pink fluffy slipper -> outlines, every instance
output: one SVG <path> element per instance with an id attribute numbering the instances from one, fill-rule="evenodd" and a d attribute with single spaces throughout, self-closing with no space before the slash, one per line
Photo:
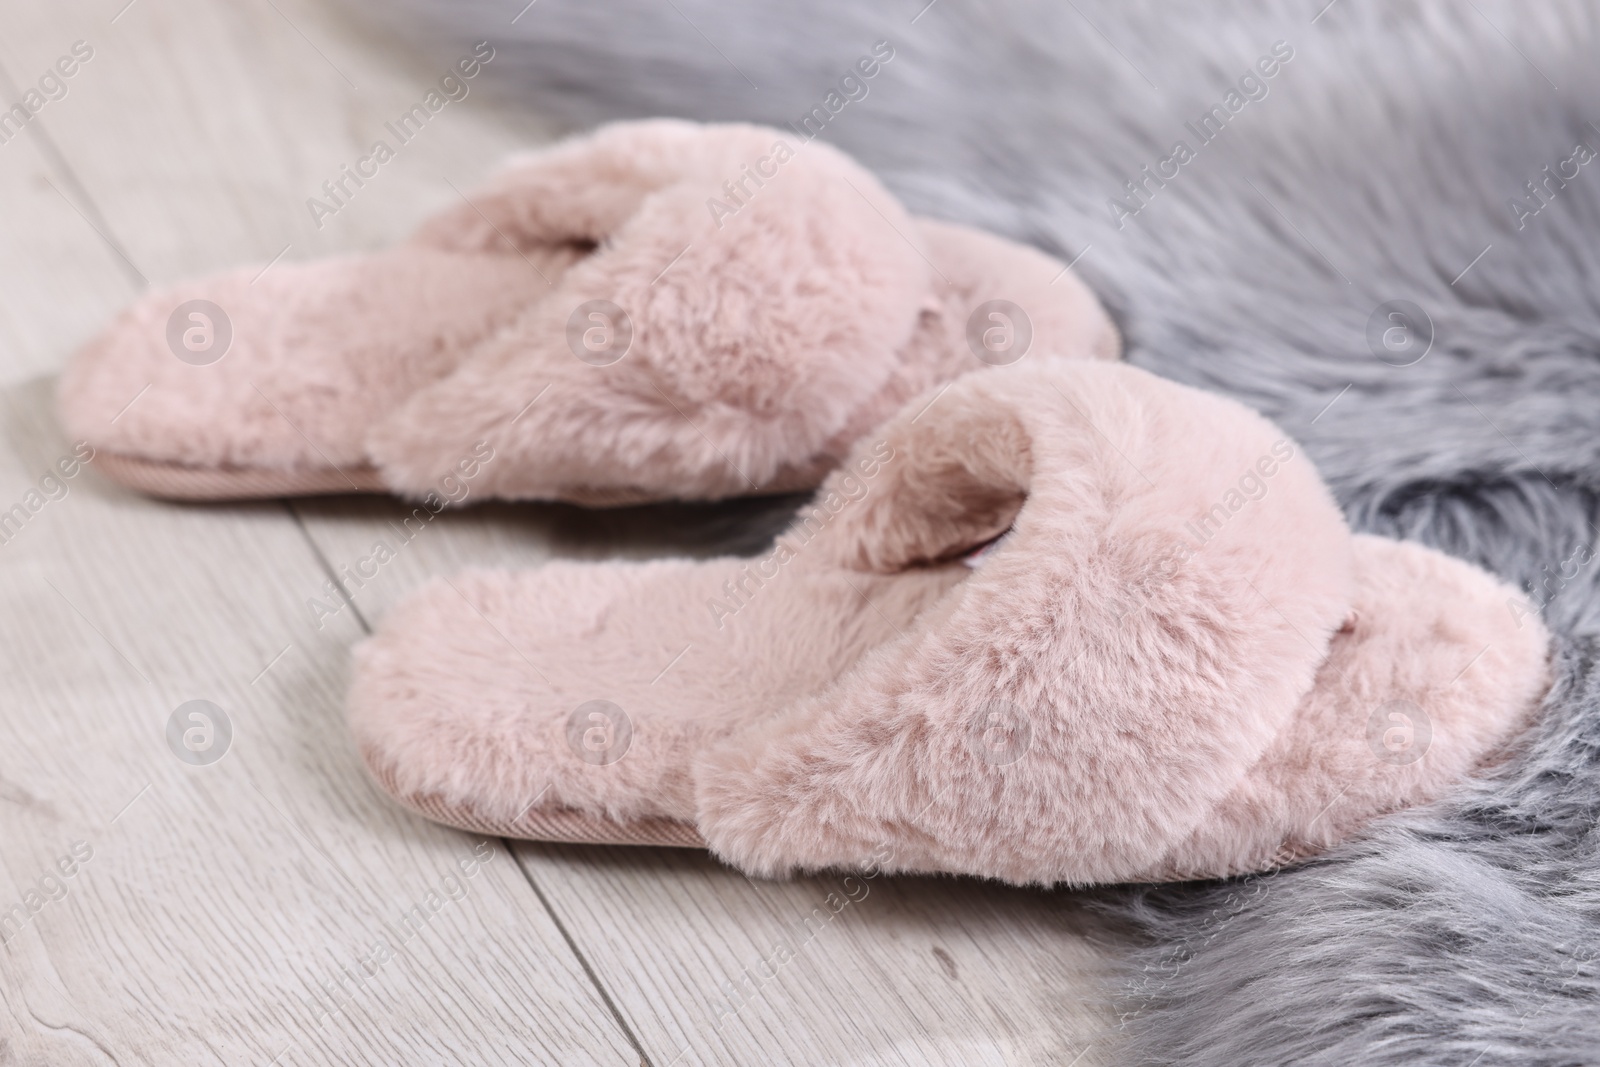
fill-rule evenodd
<path id="1" fill-rule="evenodd" d="M 358 652 L 349 709 L 353 735 L 376 780 L 402 803 L 441 822 L 492 834 L 560 840 L 701 845 L 753 875 L 837 866 L 970 873 L 1021 883 L 1095 883 L 1222 876 L 1274 868 L 1330 847 L 1381 814 L 1426 801 L 1501 754 L 1549 687 L 1547 632 L 1506 607 L 1514 592 L 1477 568 L 1417 545 L 1352 534 L 1309 460 L 1278 428 L 1238 404 L 1116 364 L 1072 363 L 968 374 L 942 392 L 920 396 L 855 448 L 764 558 L 548 565 L 530 573 L 468 572 L 414 594 Z"/>
<path id="2" fill-rule="evenodd" d="M 411 241 L 383 253 L 228 273 L 147 295 L 76 356 L 61 382 L 60 407 L 69 432 L 97 448 L 97 466 L 137 489 L 183 499 L 383 490 L 456 499 L 462 481 L 478 496 L 611 503 L 670 498 L 704 499 L 814 487 L 854 441 L 917 393 L 985 364 L 1119 355 L 1119 336 L 1095 298 L 1064 265 L 1036 251 L 959 226 L 912 218 L 873 177 L 833 148 L 762 127 L 655 121 L 615 125 L 512 162 L 471 200 L 428 221 Z"/>

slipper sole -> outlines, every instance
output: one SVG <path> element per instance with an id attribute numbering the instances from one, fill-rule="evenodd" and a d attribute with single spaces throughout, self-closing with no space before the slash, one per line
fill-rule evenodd
<path id="1" fill-rule="evenodd" d="M 969 874 L 1021 884 L 1090 884 L 1226 877 L 1298 863 L 1358 834 L 1376 817 L 1433 799 L 1469 773 L 1500 760 L 1549 687 L 1548 634 L 1506 608 L 1515 591 L 1473 566 L 1418 545 L 1350 533 L 1319 476 L 1272 424 L 1232 403 L 1125 367 L 1087 364 L 967 375 L 936 408 L 920 397 L 841 469 L 766 556 L 547 563 L 533 571 L 469 571 L 431 584 L 396 606 L 357 654 L 347 713 L 358 747 L 386 793 L 428 818 L 499 835 L 615 843 L 705 843 L 748 875 L 882 865 L 886 848 L 896 870 Z M 1239 470 L 1269 487 L 1231 515 L 1225 491 Z M 978 568 L 958 558 L 1010 526 L 1013 535 Z"/>
<path id="2" fill-rule="evenodd" d="M 530 807 L 514 820 L 487 818 L 466 805 L 452 803 L 437 794 L 404 793 L 387 767 L 369 755 L 365 762 L 370 774 L 386 794 L 408 809 L 435 822 L 461 830 L 515 839 L 566 843 L 706 849 L 707 843 L 693 825 L 674 820 L 652 818 L 620 823 L 575 809 Z"/>
<path id="3" fill-rule="evenodd" d="M 291 468 L 203 467 L 151 460 L 103 450 L 96 453 L 93 464 L 113 481 L 143 493 L 167 500 L 217 502 L 344 494 L 387 494 L 391 491 L 376 468 L 365 464 L 340 468 Z M 659 492 L 620 486 L 596 488 L 576 488 L 564 490 L 562 501 L 590 508 L 623 507 L 662 502 Z M 779 495 L 813 489 L 826 473 L 827 464 L 819 464 L 785 470 L 750 495 Z"/>
<path id="4" fill-rule="evenodd" d="M 147 459 L 101 450 L 95 455 L 94 465 L 113 481 L 147 494 L 166 499 L 193 501 L 222 501 L 388 491 L 375 468 L 365 465 L 337 468 L 286 468 L 201 467 Z"/>

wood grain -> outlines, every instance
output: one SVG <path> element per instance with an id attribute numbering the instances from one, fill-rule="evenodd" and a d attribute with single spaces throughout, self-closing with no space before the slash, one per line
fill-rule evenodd
<path id="1" fill-rule="evenodd" d="M 91 467 L 0 550 L 0 594 L 8 608 L 0 641 L 0 707 L 6 708 L 6 833 L 0 852 L 14 901 L 76 840 L 94 850 L 63 900 L 44 907 L 1 951 L 6 1007 L 22 1021 L 83 1032 L 113 1062 L 266 1062 L 288 1049 L 280 1063 L 390 1063 L 430 1055 L 453 1061 L 517 1064 L 530 1049 L 551 1062 L 628 1063 L 627 1041 L 503 845 L 469 879 L 454 871 L 474 842 L 402 816 L 367 782 L 344 737 L 339 711 L 347 647 L 360 633 L 353 619 L 315 631 L 300 618 L 287 591 L 315 580 L 320 564 L 283 508 L 177 508 L 137 499 L 96 481 Z M 14 462 L 0 484 L 0 500 L 22 499 L 30 471 L 45 471 L 69 446 L 54 433 L 43 382 L 8 388 L 5 432 Z M 169 752 L 164 726 L 174 708 L 196 697 L 216 702 L 234 723 L 231 748 L 211 766 L 189 767 Z M 409 939 L 396 933 L 407 910 L 421 902 L 429 912 Z M 362 967 L 380 940 L 393 958 Z"/>
<path id="2" fill-rule="evenodd" d="M 803 922 L 830 899 L 851 899 L 839 875 L 780 883 L 751 881 L 700 852 L 521 844 L 514 849 L 658 1067 L 673 1063 L 985 1064 L 1108 1063 L 1116 1043 L 1106 984 L 1114 934 L 1091 923 L 1073 894 L 1019 890 L 966 879 L 892 878 L 850 883 L 860 900 L 850 902 L 809 939 Z M 660 506 L 598 513 L 558 507 L 497 505 L 441 514 L 352 598 L 363 617 L 377 619 L 426 577 L 467 566 L 534 566 L 554 556 L 597 558 L 749 552 L 785 512 L 781 502 L 748 501 L 728 507 Z M 297 502 L 312 537 L 329 560 L 353 560 L 366 552 L 403 505 L 381 499 Z M 794 957 L 773 968 L 780 944 Z M 661 529 L 673 530 L 677 543 L 661 544 Z"/>
<path id="3" fill-rule="evenodd" d="M 94 855 L 0 952 L 0 1042 L 23 1063 L 326 1063 L 1109 1064 L 1116 1039 L 1102 984 L 1115 943 L 1070 894 L 1024 891 L 963 879 L 750 881 L 699 852 L 491 843 L 496 853 L 451 901 L 442 881 L 478 842 L 401 812 L 368 784 L 344 737 L 340 709 L 349 646 L 422 579 L 468 566 L 536 566 L 550 559 L 755 553 L 781 525 L 795 500 L 617 509 L 491 505 L 440 515 L 331 619 L 307 610 L 331 569 L 363 556 L 407 508 L 383 497 L 207 508 L 148 502 L 104 482 L 90 468 L 0 550 L 0 819 L 0 904 L 22 896 L 80 840 Z M 549 128 L 480 94 L 446 110 L 338 215 L 314 226 L 303 202 L 440 73 L 312 0 L 112 0 L 43 6 L 6 0 L 0 69 L 25 84 L 76 39 L 93 40 L 97 53 L 23 138 L 0 146 L 0 344 L 0 511 L 71 447 L 53 428 L 45 373 L 142 286 L 235 265 L 383 246 L 474 185 L 502 153 L 547 139 Z M 201 697 L 225 707 L 236 730 L 229 754 L 212 766 L 187 766 L 170 753 L 161 727 L 178 703 Z M 433 891 L 445 897 L 420 932 L 375 962 L 376 941 L 400 941 L 399 918 Z"/>
<path id="4" fill-rule="evenodd" d="M 0 951 L 0 1058 L 27 1063 L 637 1063 L 624 1029 L 503 844 L 489 841 L 486 863 L 469 837 L 420 823 L 395 810 L 366 779 L 346 740 L 340 713 L 349 645 L 362 634 L 354 616 L 314 629 L 299 612 L 298 594 L 323 581 L 322 563 L 294 515 L 280 504 L 222 508 L 172 506 L 138 498 L 99 479 L 90 464 L 0 547 L 0 819 L 0 910 L 23 906 Z M 70 41 L 101 34 L 108 42 L 21 136 L 0 147 L 6 235 L 0 290 L 29 297 L 5 304 L 0 424 L 0 510 L 25 500 L 72 445 L 58 436 L 49 382 L 37 376 L 152 280 L 266 255 L 288 225 L 266 205 L 295 202 L 287 178 L 260 167 L 274 145 L 207 140 L 257 107 L 281 124 L 283 144 L 319 124 L 323 144 L 349 150 L 348 111 L 314 84 L 275 94 L 249 76 L 296 74 L 282 59 L 295 33 L 270 6 L 141 2 L 107 31 L 104 5 L 8 6 L 0 62 L 7 72 L 40 68 Z M 179 704 L 200 697 L 224 708 L 235 730 L 226 755 L 210 766 L 187 766 L 168 749 L 165 722 Z M 279 5 L 311 29 L 316 12 Z"/>

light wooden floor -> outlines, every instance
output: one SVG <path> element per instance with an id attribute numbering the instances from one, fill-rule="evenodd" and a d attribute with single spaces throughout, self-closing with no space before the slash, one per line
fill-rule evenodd
<path id="1" fill-rule="evenodd" d="M 397 507 L 382 499 L 219 507 L 179 507 L 141 499 L 102 480 L 90 466 L 0 548 L 0 909 L 29 917 L 0 947 L 0 1062 L 23 1064 L 1043 1064 L 1108 1064 L 1117 1042 L 1104 990 L 1106 939 L 1070 895 L 1020 891 L 954 879 L 881 879 L 807 942 L 801 922 L 837 888 L 838 878 L 756 884 L 694 852 L 515 845 L 500 840 L 472 879 L 448 879 L 479 842 L 398 811 L 365 778 L 341 725 L 349 646 L 422 578 L 470 563 L 536 564 L 555 555 L 708 553 L 739 542 L 729 515 L 690 508 L 589 515 L 572 508 L 495 507 L 448 515 L 429 528 L 321 630 L 305 608 L 332 568 L 363 555 Z M 5 0 L 0 3 L 0 95 L 9 106 L 80 40 L 94 53 L 21 135 L 0 146 L 0 512 L 20 501 L 70 448 L 51 414 L 54 376 L 71 350 L 148 285 L 244 263 L 382 246 L 477 182 L 500 154 L 550 137 L 538 121 L 497 110 L 482 92 L 447 108 L 319 232 L 304 202 L 443 73 L 308 0 Z M 187 766 L 169 752 L 163 731 L 173 708 L 200 697 L 224 707 L 235 729 L 228 755 L 212 766 Z M 392 958 L 373 960 L 372 947 L 432 893 L 442 904 Z"/>

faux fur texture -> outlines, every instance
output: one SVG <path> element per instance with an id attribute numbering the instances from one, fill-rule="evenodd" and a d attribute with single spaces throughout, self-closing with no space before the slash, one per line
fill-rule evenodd
<path id="1" fill-rule="evenodd" d="M 715 851 L 748 872 L 769 875 L 829 866 L 971 873 L 1017 882 L 1090 884 L 1258 871 L 1328 848 L 1382 813 L 1431 798 L 1494 753 L 1522 726 L 1548 685 L 1546 631 L 1504 610 L 1512 591 L 1471 567 L 1425 549 L 1351 534 L 1319 477 L 1282 432 L 1240 405 L 1123 366 L 1047 364 L 970 374 L 912 402 L 822 485 L 820 501 L 762 562 L 554 564 L 528 574 L 473 574 L 465 588 L 441 581 L 395 613 L 359 654 L 350 715 L 358 743 L 380 780 L 503 820 L 538 804 L 625 819 L 661 817 L 695 823 Z M 572 744 L 571 721 L 593 699 L 621 709 L 628 741 L 613 760 L 590 761 Z M 1390 758 L 1372 721 L 1390 706 L 1427 731 L 1424 759 Z M 953 559 L 1009 528 L 978 570 Z"/>
<path id="2" fill-rule="evenodd" d="M 490 244 L 503 232 L 534 242 L 556 239 L 607 242 L 600 252 L 568 273 L 548 299 L 444 381 L 418 394 L 371 437 L 372 454 L 397 486 L 425 485 L 438 477 L 438 462 L 490 439 L 502 457 L 486 474 L 486 491 L 511 498 L 558 498 L 579 487 L 617 484 L 648 498 L 712 499 L 779 486 L 813 485 L 855 439 L 921 389 L 982 365 L 966 339 L 968 321 L 983 300 L 1009 298 L 1037 325 L 1028 350 L 1034 358 L 1115 358 L 1120 348 L 1114 329 L 1088 290 L 1050 258 L 951 225 L 920 226 L 871 178 L 830 147 L 766 129 L 728 127 L 709 139 L 702 128 L 670 123 L 615 126 L 505 172 L 480 204 L 489 220 L 476 226 L 460 212 L 429 227 L 429 235 L 457 234 L 460 248 Z M 627 311 L 638 350 L 608 366 L 589 366 L 570 357 L 567 324 L 573 308 L 606 299 Z M 720 188 L 757 164 L 778 174 L 740 200 Z M 529 214 L 529 204 L 575 202 L 572 216 Z M 706 208 L 711 196 L 741 204 L 732 216 Z M 532 397 L 543 395 L 534 418 L 517 418 Z M 596 173 L 623 193 L 591 189 Z M 675 153 L 668 164 L 653 157 L 656 148 Z"/>
<path id="3" fill-rule="evenodd" d="M 612 127 L 506 168 L 479 203 L 485 218 L 466 206 L 426 228 L 424 237 L 463 248 L 494 247 L 503 231 L 520 243 L 587 241 L 602 247 L 566 275 L 547 299 L 449 378 L 415 397 L 371 436 L 376 461 L 399 486 L 429 485 L 478 440 L 492 440 L 501 459 L 487 471 L 486 490 L 504 496 L 556 498 L 568 486 L 603 486 L 622 477 L 660 497 L 718 497 L 756 491 L 789 467 L 808 465 L 860 404 L 883 388 L 929 294 L 929 266 L 912 221 L 876 181 L 831 147 L 805 152 L 773 130 L 659 122 Z M 609 332 L 599 367 L 583 363 L 569 348 L 569 321 L 591 300 L 620 307 L 632 327 L 597 320 L 580 326 Z M 724 216 L 707 202 L 739 202 L 721 187 L 759 169 L 772 175 L 762 187 L 747 181 L 743 206 Z M 545 406 L 526 421 L 513 419 L 540 393 Z"/>
<path id="4" fill-rule="evenodd" d="M 1594 675 L 1600 629 L 1594 491 L 1600 484 L 1600 303 L 1596 297 L 1600 188 L 1592 163 L 1551 178 L 1580 142 L 1599 149 L 1594 9 L 1579 0 L 1217 2 L 1199 6 L 1126 0 L 897 3 L 876 8 L 830 0 L 798 7 L 681 0 L 672 5 L 543 1 L 512 26 L 489 0 L 403 0 L 447 47 L 489 33 L 529 106 L 582 124 L 639 113 L 792 122 L 818 104 L 874 39 L 892 40 L 898 54 L 869 90 L 830 119 L 824 135 L 873 167 L 913 210 L 984 225 L 1071 258 L 1112 304 L 1136 364 L 1245 399 L 1301 439 L 1358 528 L 1417 539 L 1477 562 L 1531 591 L 1563 648 L 1538 739 L 1502 772 L 1302 869 L 1248 882 L 1186 886 L 1146 899 L 1139 913 L 1154 941 L 1133 963 L 1128 1060 L 1193 1067 L 1298 1064 L 1559 1067 L 1600 1061 L 1600 866 L 1600 694 Z M 1431 317 L 1434 346 L 1417 364 L 1393 367 L 1374 357 L 1366 329 L 1382 301 L 1413 300 Z M 1279 39 L 1295 51 L 1271 79 L 1256 77 L 1222 135 L 1202 147 L 1185 126 L 1219 104 Z M 1146 178 L 1181 138 L 1198 154 L 1161 186 Z M 1117 227 L 1112 198 L 1139 209 Z M 1146 193 L 1131 200 L 1124 183 L 1138 178 Z"/>
<path id="5" fill-rule="evenodd" d="M 370 427 L 419 388 L 451 371 L 475 344 L 512 320 L 548 289 L 521 258 L 506 251 L 473 255 L 405 246 L 374 255 L 276 266 L 262 275 L 259 265 L 149 293 L 124 312 L 70 361 L 59 386 L 60 412 L 69 436 L 88 441 L 101 451 L 198 466 L 293 467 L 359 466 L 367 462 L 365 437 Z M 169 318 L 182 304 L 201 299 L 214 303 L 229 322 L 211 321 L 212 331 L 228 330 L 227 350 L 217 362 L 197 365 L 178 358 L 168 343 Z M 546 273 L 556 276 L 576 255 L 560 248 L 532 253 Z M 181 329 L 205 329 L 204 323 L 184 316 Z"/>
<path id="6" fill-rule="evenodd" d="M 202 467 L 286 468 L 377 467 L 385 485 L 414 497 L 436 489 L 472 459 L 478 495 L 540 499 L 693 499 L 812 487 L 855 439 L 915 392 L 982 364 L 967 327 L 988 300 L 1009 299 L 1016 343 L 997 358 L 1116 358 L 1119 338 L 1094 296 L 1061 264 L 1038 252 L 950 224 L 919 224 L 865 171 L 836 150 L 759 127 L 657 121 L 616 125 L 509 163 L 474 200 L 429 219 L 412 242 L 380 255 L 234 273 L 159 292 L 142 300 L 80 354 L 62 381 L 62 408 L 70 431 L 112 453 Z M 199 298 L 212 302 L 213 329 L 233 336 L 221 358 L 195 365 L 176 352 L 169 317 Z"/>

